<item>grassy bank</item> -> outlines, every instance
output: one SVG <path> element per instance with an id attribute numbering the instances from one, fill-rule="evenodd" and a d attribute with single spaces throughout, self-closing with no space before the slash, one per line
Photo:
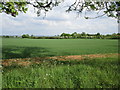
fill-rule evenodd
<path id="1" fill-rule="evenodd" d="M 16 65 L 8 66 L 4 67 L 3 76 L 3 88 L 118 88 L 120 85 L 119 80 L 120 82 L 120 72 L 118 69 L 118 57 L 116 56 L 112 57 L 102 58 L 95 58 L 93 59 L 87 58 L 83 60 L 79 61 L 63 61 L 47 60 L 43 60 L 45 61 L 39 64 L 34 64 L 25 67 Z"/>

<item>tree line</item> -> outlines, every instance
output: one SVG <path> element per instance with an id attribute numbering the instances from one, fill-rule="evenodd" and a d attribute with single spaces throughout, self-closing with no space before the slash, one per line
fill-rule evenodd
<path id="1" fill-rule="evenodd" d="M 0 37 L 4 38 L 22 38 L 37 39 L 120 39 L 120 33 L 116 33 L 103 35 L 99 33 L 93 34 L 89 34 L 84 32 L 80 33 L 75 32 L 71 34 L 67 33 L 63 33 L 59 35 L 53 36 L 37 36 L 26 34 L 21 35 L 23 36 L 12 36 L 4 35 Z"/>
<path id="2" fill-rule="evenodd" d="M 71 34 L 65 33 L 63 33 L 59 36 L 62 38 L 67 39 L 71 38 L 76 39 L 80 39 L 78 38 L 83 39 L 120 39 L 120 33 L 116 33 L 103 35 L 99 33 L 93 34 L 89 34 L 84 32 L 80 33 L 75 32 Z"/>

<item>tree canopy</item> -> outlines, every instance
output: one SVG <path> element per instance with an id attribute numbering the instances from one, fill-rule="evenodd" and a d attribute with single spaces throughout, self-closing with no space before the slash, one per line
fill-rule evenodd
<path id="1" fill-rule="evenodd" d="M 119 22 L 120 18 L 120 1 L 113 0 L 113 1 L 97 0 L 74 0 L 76 1 L 72 3 L 74 4 L 69 5 L 67 10 L 66 11 L 66 12 L 70 12 L 75 11 L 73 12 L 80 13 L 85 12 L 85 18 L 87 19 L 91 18 L 95 18 L 100 17 L 106 15 L 109 17 L 112 17 L 118 19 Z M 37 15 L 40 16 L 41 12 L 41 10 L 45 11 L 45 13 L 57 6 L 61 3 L 65 1 L 66 0 L 35 0 L 32 2 L 25 0 L 17 0 L 17 2 L 15 2 L 12 0 L 10 1 L 12 2 L 4 2 L 6 1 L 0 2 L 0 13 L 4 13 L 9 14 L 12 16 L 16 17 L 19 13 L 20 12 L 26 13 L 29 8 L 26 6 L 30 5 L 37 9 Z M 96 13 L 98 13 L 102 11 L 102 14 L 97 16 L 98 17 L 88 17 L 86 14 L 86 12 L 90 12 L 88 11 L 99 11 Z"/>

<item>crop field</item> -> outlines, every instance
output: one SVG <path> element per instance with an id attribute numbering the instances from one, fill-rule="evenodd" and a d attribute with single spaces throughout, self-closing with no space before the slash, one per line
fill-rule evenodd
<path id="1" fill-rule="evenodd" d="M 2 86 L 4 88 L 120 88 L 120 82 L 119 84 L 120 78 L 119 62 L 118 57 L 119 57 L 118 50 L 118 40 L 114 40 L 86 39 L 14 39 L 11 38 L 7 39 L 3 39 L 2 44 L 3 45 L 2 50 L 3 58 L 2 65 L 3 63 Z"/>
<path id="2" fill-rule="evenodd" d="M 36 57 L 54 56 L 58 56 L 71 55 L 78 55 L 95 54 L 99 54 L 114 53 L 118 53 L 118 40 L 108 40 L 92 39 L 13 39 L 9 38 L 11 39 L 3 39 L 2 45 L 3 45 L 2 49 L 3 59 L 17 58 L 21 58 Z"/>

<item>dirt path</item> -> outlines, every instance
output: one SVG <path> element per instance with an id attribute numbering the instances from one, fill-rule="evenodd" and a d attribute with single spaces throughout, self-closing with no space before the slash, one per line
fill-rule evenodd
<path id="1" fill-rule="evenodd" d="M 49 59 L 61 61 L 74 60 L 85 60 L 87 58 L 103 58 L 116 56 L 120 55 L 120 54 L 116 53 L 113 54 L 113 53 L 109 54 L 98 54 L 84 55 L 76 55 L 64 56 L 60 56 L 48 57 L 40 58 L 42 57 L 29 58 L 25 58 L 11 59 L 6 59 L 2 60 L 2 65 L 5 66 L 10 66 L 14 64 L 25 66 L 35 63 L 38 64 L 43 62 L 43 60 L 49 60 Z"/>

